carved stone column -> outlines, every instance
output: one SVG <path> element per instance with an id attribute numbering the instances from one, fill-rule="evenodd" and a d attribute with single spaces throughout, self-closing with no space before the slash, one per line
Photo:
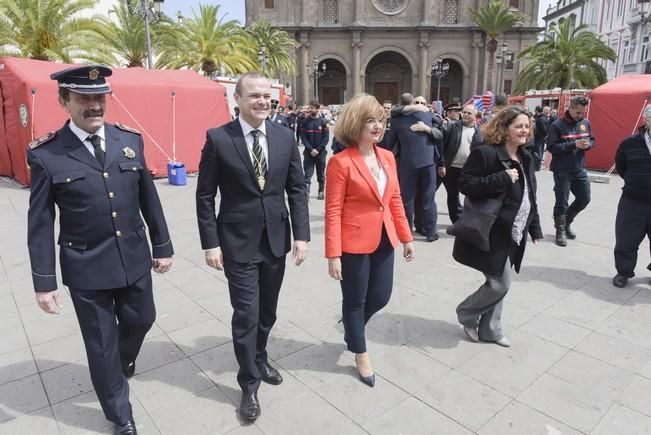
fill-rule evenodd
<path id="1" fill-rule="evenodd" d="M 357 0 L 357 1 L 352 2 L 354 3 L 354 9 L 353 26 L 359 26 L 363 24 L 362 21 L 362 1 Z"/>
<path id="2" fill-rule="evenodd" d="M 352 93 L 349 98 L 363 91 L 360 79 L 362 75 L 361 66 L 361 49 L 362 45 L 361 38 L 361 31 L 354 31 L 352 34 L 352 70 L 351 74 L 352 88 Z"/>
<path id="3" fill-rule="evenodd" d="M 477 41 L 473 38 L 471 53 L 471 63 L 470 67 L 471 73 L 471 85 L 470 89 L 473 94 L 477 94 L 483 92 L 479 88 L 479 84 L 480 64 L 479 66 L 480 51 L 483 47 L 482 41 Z"/>
<path id="4" fill-rule="evenodd" d="M 308 12 L 309 8 L 308 4 L 311 0 L 301 0 L 301 10 L 300 27 L 304 27 L 309 25 L 308 18 Z"/>
<path id="5" fill-rule="evenodd" d="M 428 51 L 431 44 L 429 41 L 429 36 L 427 32 L 420 32 L 420 40 L 418 44 L 419 52 L 419 60 L 418 83 L 417 88 L 418 94 L 424 96 L 429 101 L 427 79 L 431 74 L 430 70 L 431 70 L 428 57 Z"/>
<path id="6" fill-rule="evenodd" d="M 301 31 L 299 39 L 299 64 L 297 68 L 297 74 L 300 78 L 300 95 L 299 97 L 302 104 L 308 104 L 310 99 L 309 88 L 309 78 L 307 69 L 309 64 L 308 55 L 310 44 L 307 31 Z"/>
<path id="7" fill-rule="evenodd" d="M 420 25 L 425 26 L 430 25 L 430 17 L 432 9 L 432 0 L 422 0 L 421 19 Z"/>

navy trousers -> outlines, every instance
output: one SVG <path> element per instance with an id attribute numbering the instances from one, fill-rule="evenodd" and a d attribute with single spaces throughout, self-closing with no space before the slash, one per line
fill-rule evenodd
<path id="1" fill-rule="evenodd" d="M 107 419 L 117 424 L 123 424 L 129 421 L 132 416 L 128 383 L 122 372 L 122 361 L 135 361 L 145 336 L 155 320 L 156 314 L 152 292 L 152 283 L 151 274 L 147 273 L 131 286 L 117 289 L 99 290 L 70 289 L 71 297 L 78 319 L 87 354 L 91 379 L 102 409 Z"/>
<path id="2" fill-rule="evenodd" d="M 260 374 L 256 363 L 267 362 L 266 346 L 270 332 L 276 320 L 276 312 L 279 294 L 285 271 L 285 255 L 279 258 L 274 256 L 270 249 L 266 232 L 264 230 L 260 243 L 258 251 L 249 263 L 237 263 L 225 259 L 224 266 L 225 275 L 228 281 L 231 304 L 234 310 L 232 320 L 232 332 L 235 355 L 239 365 L 237 380 L 243 392 L 254 392 L 258 390 L 260 383 Z"/>
<path id="3" fill-rule="evenodd" d="M 556 201 L 553 211 L 553 217 L 567 215 L 574 217 L 588 205 L 590 201 L 590 186 L 587 173 L 584 168 L 580 170 L 571 172 L 554 172 L 554 189 Z M 575 199 L 568 207 L 569 196 L 570 192 L 574 195 Z"/>
<path id="4" fill-rule="evenodd" d="M 638 253 L 638 249 L 645 236 L 651 241 L 651 204 L 644 202 L 635 200 L 622 196 L 619 203 L 616 219 L 616 242 L 614 251 L 615 265 L 618 274 L 628 278 L 633 277 L 637 261 Z M 651 270 L 651 264 L 647 267 Z"/>
<path id="5" fill-rule="evenodd" d="M 341 285 L 343 298 L 342 307 L 343 322 L 347 347 L 353 353 L 366 353 L 365 326 L 372 316 L 389 302 L 393 284 L 394 250 L 384 229 L 379 246 L 372 254 L 355 254 L 343 253 L 341 257 L 342 275 Z"/>
<path id="6" fill-rule="evenodd" d="M 410 228 L 413 227 L 415 220 L 415 208 L 419 206 L 416 202 L 416 193 L 418 192 L 421 198 L 422 228 L 427 236 L 432 236 L 436 234 L 437 214 L 437 208 L 435 200 L 436 182 L 436 167 L 433 165 L 411 170 L 401 169 L 399 176 L 401 194 Z"/>

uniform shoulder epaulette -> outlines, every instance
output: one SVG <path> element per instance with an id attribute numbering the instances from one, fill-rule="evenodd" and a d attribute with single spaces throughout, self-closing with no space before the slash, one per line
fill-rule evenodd
<path id="1" fill-rule="evenodd" d="M 31 149 L 35 149 L 46 143 L 50 141 L 56 136 L 56 132 L 55 131 L 51 131 L 45 135 L 40 137 L 29 144 L 29 148 Z"/>
<path id="2" fill-rule="evenodd" d="M 118 123 L 116 123 L 115 126 L 121 130 L 128 132 L 135 133 L 133 134 L 141 135 L 141 133 L 139 131 L 124 124 Z"/>

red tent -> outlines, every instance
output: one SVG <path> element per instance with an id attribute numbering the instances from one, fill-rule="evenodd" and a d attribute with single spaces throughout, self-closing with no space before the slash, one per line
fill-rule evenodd
<path id="1" fill-rule="evenodd" d="M 586 166 L 592 169 L 610 170 L 614 163 L 614 157 L 617 147 L 622 140 L 633 133 L 642 123 L 642 113 L 645 106 L 651 103 L 651 75 L 622 75 L 591 91 L 588 117 L 591 123 L 596 140 L 595 148 L 586 154 Z"/>
<path id="2" fill-rule="evenodd" d="M 145 141 L 146 157 L 150 170 L 159 175 L 167 174 L 167 163 L 173 160 L 184 163 L 189 172 L 197 170 L 206 130 L 225 123 L 230 119 L 224 87 L 191 71 L 167 70 L 147 70 L 140 68 L 116 69 L 108 80 L 111 84 L 114 93 L 107 99 L 107 121 L 123 123 L 140 131 Z M 71 65 L 17 58 L 2 58 L 0 62 L 0 163 L 0 175 L 11 176 L 24 185 L 29 185 L 29 175 L 25 155 L 27 146 L 31 140 L 61 127 L 68 117 L 58 103 L 56 83 L 49 79 L 49 75 Z"/>

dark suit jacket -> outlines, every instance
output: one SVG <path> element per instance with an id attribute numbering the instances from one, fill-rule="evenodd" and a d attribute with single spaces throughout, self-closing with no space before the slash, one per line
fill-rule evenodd
<path id="1" fill-rule="evenodd" d="M 281 125 L 288 128 L 291 128 L 290 125 L 288 117 L 282 114 L 275 114 L 275 115 L 272 120 L 270 117 L 271 121 L 276 124 Z"/>
<path id="2" fill-rule="evenodd" d="M 449 122 L 443 138 L 443 158 L 439 165 L 440 166 L 450 167 L 453 160 L 459 149 L 463 127 L 463 121 L 457 121 Z M 483 144 L 483 139 L 479 127 L 475 125 L 475 132 L 472 138 L 471 145 L 471 151 Z"/>
<path id="3" fill-rule="evenodd" d="M 104 169 L 66 124 L 51 140 L 29 151 L 27 156 L 31 171 L 31 191 L 28 218 L 28 243 L 35 291 L 56 290 L 54 233 L 55 203 L 60 211 L 60 233 L 58 239 L 62 277 L 65 285 L 75 289 L 96 290 L 126 287 L 136 281 L 151 269 L 151 258 L 169 257 L 174 253 L 160 201 L 145 162 L 142 136 L 105 123 L 106 147 L 106 160 Z M 153 247 L 150 251 L 141 212 L 148 227 Z"/>
<path id="4" fill-rule="evenodd" d="M 391 125 L 391 134 L 394 139 L 393 149 L 398 149 L 399 163 L 400 170 L 416 169 L 432 165 L 438 160 L 437 151 L 432 136 L 423 132 L 414 132 L 410 130 L 410 126 L 420 121 L 424 122 L 427 126 L 432 127 L 432 115 L 428 112 L 411 112 L 402 116 L 392 118 Z"/>
<path id="5" fill-rule="evenodd" d="M 309 223 L 306 188 L 299 151 L 291 130 L 267 121 L 265 125 L 268 145 L 268 169 L 264 191 L 259 188 L 240 122 L 236 120 L 218 128 L 208 130 L 206 141 L 201 157 L 196 195 L 196 208 L 202 249 L 221 247 L 225 260 L 244 263 L 249 262 L 257 252 L 265 225 L 271 252 L 279 258 L 291 250 L 290 234 L 292 230 L 295 240 L 309 240 Z M 215 198 L 218 187 L 221 194 L 218 217 L 215 216 Z M 286 193 L 291 213 L 291 231 L 289 216 L 285 200 Z"/>

